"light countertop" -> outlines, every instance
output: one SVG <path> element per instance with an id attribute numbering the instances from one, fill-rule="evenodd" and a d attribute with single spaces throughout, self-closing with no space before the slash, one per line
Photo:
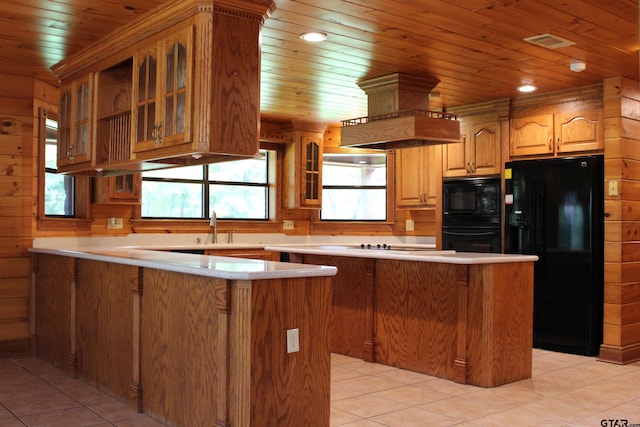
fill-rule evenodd
<path id="1" fill-rule="evenodd" d="M 265 250 L 271 251 L 304 254 L 384 259 L 455 264 L 481 264 L 527 262 L 537 261 L 538 257 L 534 255 L 479 253 L 431 250 L 426 244 L 423 248 L 419 245 L 410 246 L 396 245 L 389 250 L 381 249 L 362 249 L 357 246 L 343 245 L 275 245 L 271 246 L 265 246 Z"/>
<path id="2" fill-rule="evenodd" d="M 136 266 L 225 279 L 230 280 L 253 280 L 303 277 L 334 276 L 337 272 L 337 268 L 332 266 L 322 266 L 268 261 L 228 257 L 187 254 L 123 247 L 94 247 L 86 246 L 79 249 L 31 248 L 30 252 L 71 257 Z"/>

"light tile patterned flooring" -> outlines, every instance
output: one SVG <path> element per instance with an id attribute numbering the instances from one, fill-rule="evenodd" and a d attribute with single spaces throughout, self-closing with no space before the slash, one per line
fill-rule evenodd
<path id="1" fill-rule="evenodd" d="M 612 420 L 627 420 L 627 425 L 640 424 L 640 363 L 622 366 L 599 362 L 594 358 L 557 353 L 534 349 L 532 379 L 488 389 L 458 384 L 454 382 L 334 354 L 332 358 L 331 427 L 364 427 L 465 426 L 469 427 L 518 426 L 565 426 L 586 427 L 613 426 Z M 58 426 L 128 426 L 154 427 L 163 425 L 148 417 L 134 412 L 124 403 L 82 382 L 72 378 L 37 358 L 20 357 L 0 360 L 0 427 L 29 426 L 47 427 Z M 279 427 L 314 427 L 310 426 L 274 426 Z"/>

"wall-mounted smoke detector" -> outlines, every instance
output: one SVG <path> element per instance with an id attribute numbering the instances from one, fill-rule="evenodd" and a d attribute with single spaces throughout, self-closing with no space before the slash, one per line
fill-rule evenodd
<path id="1" fill-rule="evenodd" d="M 543 47 L 550 49 L 555 49 L 577 44 L 575 42 L 553 35 L 549 33 L 544 34 L 538 35 L 530 37 L 523 39 L 524 41 Z"/>

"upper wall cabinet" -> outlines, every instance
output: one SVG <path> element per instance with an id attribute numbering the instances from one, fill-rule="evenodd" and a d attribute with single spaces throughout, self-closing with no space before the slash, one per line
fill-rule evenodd
<path id="1" fill-rule="evenodd" d="M 461 119 L 462 123 L 461 130 L 462 142 L 443 145 L 443 177 L 449 177 L 478 176 L 499 174 L 501 169 L 501 150 L 500 121 L 480 122 Z"/>
<path id="2" fill-rule="evenodd" d="M 528 95 L 512 99 L 510 108 L 509 157 L 528 156 L 562 156 L 568 153 L 600 151 L 604 149 L 603 90 L 601 84 L 543 94 Z"/>
<path id="3" fill-rule="evenodd" d="M 403 209 L 419 210 L 428 209 L 435 209 L 438 195 L 437 181 L 441 180 L 440 171 L 438 164 L 440 157 L 436 146 L 424 146 L 422 147 L 404 148 L 396 150 L 396 209 Z"/>
<path id="4" fill-rule="evenodd" d="M 579 111 L 575 112 L 567 112 L 559 113 L 554 115 L 554 133 L 556 141 L 556 153 L 564 153 L 580 151 L 591 151 L 604 149 L 604 133 L 603 110 L 600 108 Z"/>
<path id="5" fill-rule="evenodd" d="M 541 115 L 512 119 L 510 133 L 510 155 L 515 156 L 539 154 L 550 154 L 554 152 L 553 135 L 553 114 Z"/>
<path id="6" fill-rule="evenodd" d="M 511 124 L 510 152 L 511 156 L 555 154 L 599 150 L 603 149 L 604 145 L 602 109 L 588 109 L 577 111 L 571 111 L 512 119 Z"/>
<path id="7" fill-rule="evenodd" d="M 502 148 L 507 135 L 501 130 L 507 127 L 510 103 L 510 99 L 500 99 L 491 101 L 453 108 L 452 112 L 458 115 L 461 125 L 461 142 L 442 145 L 443 171 L 443 177 L 483 176 L 500 174 L 502 166 Z"/>
<path id="8" fill-rule="evenodd" d="M 290 136 L 290 142 L 285 150 L 284 165 L 284 176 L 283 207 L 288 209 L 303 208 L 320 209 L 322 200 L 322 177 L 323 135 L 322 131 L 315 132 L 311 131 L 291 131 Z"/>
<path id="9" fill-rule="evenodd" d="M 91 138 L 94 113 L 93 104 L 94 77 L 92 73 L 88 73 L 63 85 L 60 92 L 60 99 L 58 129 L 58 168 L 62 171 L 71 171 L 78 170 L 92 163 L 93 153 L 93 138 Z"/>
<path id="10" fill-rule="evenodd" d="M 191 105 L 193 93 L 193 26 L 188 26 L 136 52 L 133 61 L 133 96 L 134 104 L 132 108 L 133 149 L 135 153 L 186 143 L 192 140 L 190 131 Z"/>
<path id="11" fill-rule="evenodd" d="M 95 106 L 95 115 L 88 115 L 86 147 L 94 146 L 95 156 L 82 157 L 82 166 L 64 167 L 65 161 L 61 161 L 61 172 L 115 175 L 151 169 L 213 162 L 239 156 L 254 156 L 259 150 L 259 114 L 260 33 L 263 21 L 274 10 L 274 2 L 265 0 L 245 2 L 240 6 L 231 1 L 178 0 L 170 1 L 106 37 L 86 50 L 55 65 L 52 69 L 67 90 L 62 92 L 62 107 L 69 97 L 70 108 L 75 108 L 76 87 L 83 76 L 96 75 L 94 88 L 88 85 L 88 106 Z M 69 123 L 70 140 L 59 149 L 78 164 L 80 158 L 72 127 L 75 119 L 71 117 Z"/>

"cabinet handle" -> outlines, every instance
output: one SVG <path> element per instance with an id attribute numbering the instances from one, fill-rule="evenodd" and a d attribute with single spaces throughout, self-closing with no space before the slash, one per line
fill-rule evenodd
<path id="1" fill-rule="evenodd" d="M 74 145 L 70 145 L 67 147 L 66 154 L 67 156 L 70 161 L 73 161 L 75 158 L 74 154 L 70 151 L 74 149 Z"/>
<path id="2" fill-rule="evenodd" d="M 552 146 L 553 142 L 551 137 L 550 139 L 549 137 L 548 148 L 551 151 L 553 148 L 553 144 Z"/>
<path id="3" fill-rule="evenodd" d="M 473 162 L 470 163 L 471 172 L 474 173 L 476 170 L 475 163 Z"/>
<path id="4" fill-rule="evenodd" d="M 157 147 L 161 145 L 163 141 L 162 136 L 160 131 L 162 127 L 162 124 L 157 124 L 159 125 L 154 126 L 154 131 L 152 132 L 152 136 L 154 143 Z"/>

